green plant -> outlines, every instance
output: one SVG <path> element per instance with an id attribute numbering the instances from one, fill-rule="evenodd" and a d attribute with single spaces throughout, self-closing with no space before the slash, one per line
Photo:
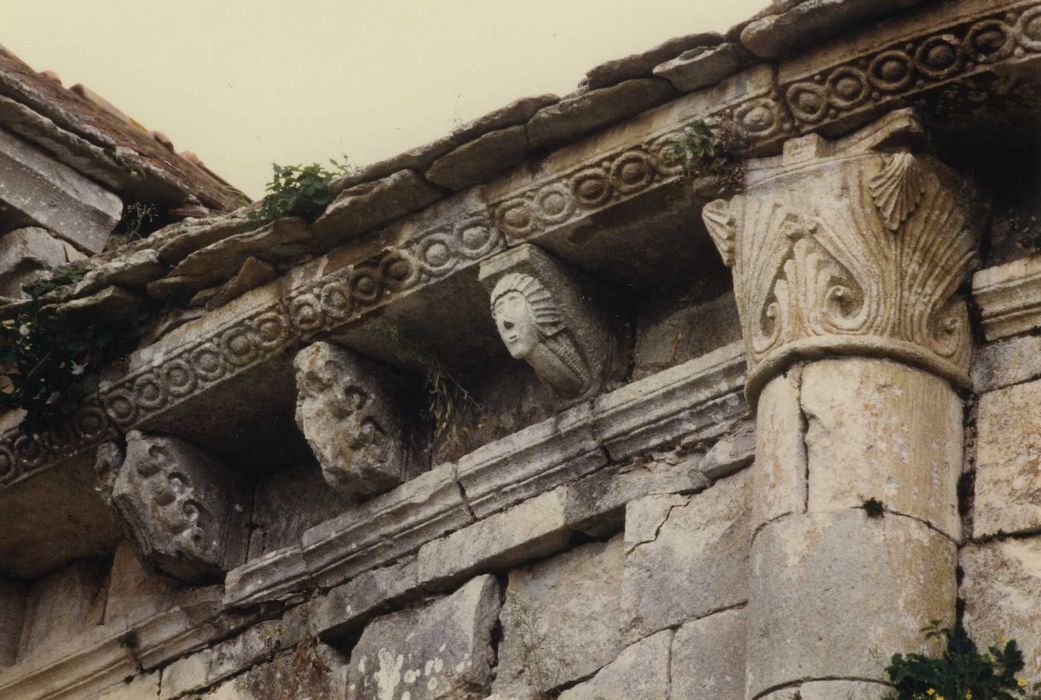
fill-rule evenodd
<path id="1" fill-rule="evenodd" d="M 743 185 L 744 169 L 739 156 L 745 142 L 731 121 L 710 124 L 704 120 L 697 120 L 685 127 L 680 138 L 661 153 L 661 160 L 666 167 L 682 166 L 685 177 L 697 187 L 709 185 L 719 193 L 730 193 L 739 191 Z"/>
<path id="2" fill-rule="evenodd" d="M 318 216 L 334 198 L 334 194 L 331 190 L 332 181 L 340 175 L 350 172 L 352 168 L 345 157 L 342 161 L 330 160 L 331 168 L 318 163 L 284 166 L 273 163 L 273 177 L 266 187 L 267 194 L 260 203 L 260 207 L 251 213 L 249 218 L 252 224 L 260 225 L 285 216 L 298 216 L 311 221 Z"/>
<path id="3" fill-rule="evenodd" d="M 146 230 L 150 224 L 158 220 L 158 211 L 154 205 L 140 202 L 133 202 L 125 207 L 119 224 L 115 232 L 126 241 L 136 240 L 142 237 L 142 232 Z"/>
<path id="4" fill-rule="evenodd" d="M 87 273 L 86 269 L 70 265 L 59 268 L 49 277 L 24 287 L 24 289 L 33 299 L 37 299 L 59 289 L 76 284 L 82 280 Z"/>
<path id="5" fill-rule="evenodd" d="M 919 654 L 894 654 L 886 671 L 897 692 L 890 700 L 1012 700 L 1025 697 L 1027 683 L 1015 677 L 1024 667 L 1023 655 L 1013 639 L 1002 646 L 992 646 L 983 655 L 960 622 L 952 628 L 941 627 L 938 622 L 933 622 L 922 631 L 926 639 L 936 641 L 942 648 L 941 654 L 935 658 Z"/>

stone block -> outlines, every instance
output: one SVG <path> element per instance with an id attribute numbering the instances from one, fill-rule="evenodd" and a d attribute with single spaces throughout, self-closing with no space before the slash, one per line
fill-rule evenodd
<path id="1" fill-rule="evenodd" d="M 403 420 L 398 407 L 399 381 L 386 369 L 348 350 L 326 342 L 317 342 L 298 352 L 294 361 L 297 388 L 296 421 L 317 459 L 328 484 L 347 497 L 360 500 L 389 490 L 404 481 L 406 453 Z"/>
<path id="2" fill-rule="evenodd" d="M 750 529 L 749 476 L 745 471 L 732 476 L 693 496 L 652 496 L 632 502 L 627 506 L 625 540 L 626 558 L 621 593 L 622 614 L 625 620 L 625 640 L 630 643 L 662 629 L 744 603 L 748 596 Z"/>
<path id="3" fill-rule="evenodd" d="M 973 297 L 980 309 L 980 316 L 986 338 L 991 341 L 1032 331 L 1041 325 L 1041 256 L 1035 255 L 978 271 L 973 277 L 972 284 Z"/>
<path id="4" fill-rule="evenodd" d="M 757 697 L 768 689 L 807 679 L 846 678 L 883 679 L 889 653 L 926 651 L 920 629 L 934 619 L 950 625 L 955 614 L 957 547 L 949 538 L 915 519 L 891 514 L 873 519 L 860 509 L 819 514 L 787 516 L 763 526 L 753 542 L 751 584 L 748 610 L 747 697 Z"/>
<path id="5" fill-rule="evenodd" d="M 307 569 L 323 587 L 331 587 L 370 569 L 386 564 L 449 532 L 454 532 L 474 521 L 467 509 L 454 474 L 454 465 L 446 463 L 407 481 L 397 488 L 350 509 L 341 515 L 305 531 L 302 540 L 303 554 Z"/>
<path id="6" fill-rule="evenodd" d="M 265 553 L 229 571 L 225 579 L 224 603 L 228 606 L 242 607 L 264 602 L 284 601 L 295 597 L 312 584 L 311 575 L 299 545 L 292 545 Z"/>
<path id="7" fill-rule="evenodd" d="M 26 600 L 26 587 L 21 582 L 4 577 L 0 577 L 0 668 L 14 664 L 17 658 L 20 638 L 22 630 Z"/>
<path id="8" fill-rule="evenodd" d="M 352 652 L 348 680 L 347 697 L 358 700 L 384 700 L 450 698 L 459 699 L 484 697 L 491 682 L 495 660 L 492 637 L 501 606 L 499 585 L 492 576 L 481 576 L 473 579 L 453 594 L 418 608 L 398 612 L 377 619 L 368 625 Z"/>
<path id="9" fill-rule="evenodd" d="M 133 535 L 133 539 L 141 554 L 165 572 L 179 579 L 191 581 L 230 569 L 239 564 L 245 553 L 245 521 L 247 517 L 248 495 L 239 483 L 236 473 L 180 438 L 150 435 L 135 430 L 128 433 L 125 461 L 116 468 L 110 459 L 99 460 L 99 477 L 104 489 L 111 489 L 111 502 Z"/>
<path id="10" fill-rule="evenodd" d="M 741 31 L 741 40 L 745 47 L 761 58 L 774 59 L 823 42 L 850 28 L 918 4 L 921 0 L 807 0 L 780 14 L 767 15 L 754 20 Z"/>
<path id="11" fill-rule="evenodd" d="M 705 454 L 699 468 L 701 472 L 707 479 L 714 481 L 725 478 L 749 466 L 755 458 L 756 438 L 755 424 L 750 421 L 741 421 L 719 438 Z"/>
<path id="12" fill-rule="evenodd" d="M 1041 381 L 1033 381 L 985 394 L 979 399 L 977 416 L 976 469 L 973 534 L 977 538 L 1003 533 L 1014 533 L 1035 530 L 1041 527 L 1041 413 L 1037 410 L 1041 399 Z"/>
<path id="13" fill-rule="evenodd" d="M 550 148 L 579 138 L 587 134 L 660 105 L 676 94 L 669 81 L 656 78 L 645 78 L 625 81 L 611 87 L 581 92 L 563 98 L 560 102 L 542 109 L 533 116 L 527 125 L 529 142 L 534 149 Z"/>
<path id="14" fill-rule="evenodd" d="M 94 253 L 100 252 L 121 217 L 123 207 L 119 198 L 65 165 L 56 161 L 35 147 L 13 137 L 5 131 L 0 131 L 0 203 L 5 209 L 5 220 L 22 225 L 43 227 L 84 251 Z"/>
<path id="15" fill-rule="evenodd" d="M 271 657 L 282 648 L 290 645 L 283 642 L 281 622 L 276 620 L 262 622 L 247 629 L 243 634 L 178 660 L 165 667 L 162 673 L 161 700 L 169 700 L 215 685 L 224 679 L 258 662 Z"/>
<path id="16" fill-rule="evenodd" d="M 63 266 L 69 262 L 64 243 L 44 229 L 36 227 L 24 227 L 0 235 L 0 296 L 18 299 L 25 299 L 29 297 L 28 293 L 23 291 L 23 287 L 49 277 L 54 269 Z"/>
<path id="17" fill-rule="evenodd" d="M 423 175 L 427 180 L 437 185 L 456 191 L 487 181 L 497 174 L 522 164 L 531 151 L 525 126 L 519 125 L 488 132 L 438 158 Z"/>
<path id="18" fill-rule="evenodd" d="M 619 586 L 622 574 L 623 548 L 621 536 L 608 542 L 587 544 L 546 561 L 511 571 L 502 613 L 503 639 L 499 647 L 499 663 L 494 689 L 504 698 L 523 697 L 532 691 L 546 693 L 564 684 L 590 675 L 616 658 L 622 650 Z"/>
<path id="19" fill-rule="evenodd" d="M 347 666 L 339 653 L 323 645 L 302 644 L 291 653 L 285 653 L 270 662 L 256 666 L 245 673 L 225 682 L 214 690 L 193 700 L 282 700 L 287 697 L 296 700 L 339 700 L 343 698 L 346 681 Z"/>
<path id="20" fill-rule="evenodd" d="M 137 675 L 127 681 L 123 682 L 100 695 L 96 700 L 151 700 L 159 697 L 160 681 L 160 674 L 158 671 L 153 673 Z"/>
<path id="21" fill-rule="evenodd" d="M 974 355 L 971 375 L 974 392 L 981 394 L 1038 378 L 1041 374 L 1041 336 L 1028 335 L 1010 338 L 976 348 Z"/>
<path id="22" fill-rule="evenodd" d="M 691 92 L 713 86 L 725 78 L 736 73 L 750 62 L 747 52 L 739 45 L 731 43 L 724 43 L 716 46 L 692 48 L 671 59 L 658 65 L 652 70 L 655 76 L 667 79 L 680 92 Z"/>
<path id="23" fill-rule="evenodd" d="M 1032 684 L 1041 681 L 1041 607 L 1038 603 L 1041 599 L 1041 537 L 1026 538 L 967 545 L 961 552 L 960 564 L 964 574 L 960 594 L 965 603 L 964 622 L 969 631 L 982 647 L 998 644 L 1003 640 L 1015 639 L 1024 656 L 1025 666 L 1023 677 Z"/>
<path id="24" fill-rule="evenodd" d="M 745 700 L 745 684 L 746 609 L 738 608 L 719 612 L 684 624 L 676 632 L 672 642 L 670 659 L 671 697 L 680 698 L 702 698 L 716 700 Z"/>
<path id="25" fill-rule="evenodd" d="M 589 70 L 585 77 L 585 84 L 591 90 L 610 86 L 625 80 L 647 77 L 655 66 L 685 52 L 701 47 L 711 47 L 719 44 L 724 40 L 720 34 L 711 32 L 675 37 L 644 52 L 605 62 Z"/>
<path id="26" fill-rule="evenodd" d="M 346 583 L 331 590 L 323 597 L 317 607 L 313 621 L 313 626 L 317 634 L 324 639 L 340 637 L 356 630 L 374 616 L 401 602 L 419 589 L 418 570 L 415 557 L 408 557 L 389 566 L 364 572 Z"/>
<path id="27" fill-rule="evenodd" d="M 147 570 L 143 565 L 130 542 L 123 541 L 117 546 L 110 571 L 104 618 L 104 623 L 131 627 L 135 623 L 172 607 L 177 601 L 177 582 Z"/>
<path id="28" fill-rule="evenodd" d="M 806 364 L 801 374 L 800 403 L 806 427 L 808 490 L 806 507 L 810 513 L 861 507 L 869 498 L 882 502 L 887 510 L 907 515 L 927 523 L 956 540 L 960 539 L 957 485 L 963 469 L 963 404 L 945 379 L 901 364 L 880 360 L 851 358 L 820 361 Z"/>
<path id="29" fill-rule="evenodd" d="M 616 659 L 599 670 L 590 680 L 577 684 L 559 695 L 560 700 L 626 700 L 677 697 L 708 697 L 724 699 L 721 695 L 702 696 L 696 695 L 670 695 L 670 645 L 673 640 L 673 631 L 665 630 L 632 645 L 623 650 Z"/>
<path id="30" fill-rule="evenodd" d="M 539 110 L 558 102 L 560 98 L 556 95 L 550 94 L 541 95 L 517 99 L 502 107 L 494 110 L 453 130 L 452 136 L 459 143 L 470 141 L 490 132 L 524 124 Z"/>
<path id="31" fill-rule="evenodd" d="M 260 477 L 254 491 L 253 506 L 250 522 L 249 560 L 253 559 L 271 551 L 295 545 L 298 549 L 303 532 L 327 520 L 342 514 L 349 501 L 326 482 L 321 471 L 312 460 L 298 465 L 286 466 Z"/>
<path id="32" fill-rule="evenodd" d="M 19 660 L 39 651 L 46 651 L 52 646 L 59 646 L 102 623 L 105 603 L 104 572 L 98 564 L 91 562 L 79 562 L 69 565 L 33 583 L 28 591 L 19 646 Z"/>
<path id="33" fill-rule="evenodd" d="M 893 687 L 884 684 L 849 680 L 836 680 L 832 681 L 813 681 L 771 692 L 761 696 L 761 700 L 887 700 L 892 697 Z"/>
<path id="34" fill-rule="evenodd" d="M 426 544 L 419 549 L 418 560 L 419 578 L 420 584 L 441 584 L 462 579 L 477 572 L 507 569 L 520 563 L 563 549 L 569 539 L 566 516 L 567 488 L 562 486 Z"/>

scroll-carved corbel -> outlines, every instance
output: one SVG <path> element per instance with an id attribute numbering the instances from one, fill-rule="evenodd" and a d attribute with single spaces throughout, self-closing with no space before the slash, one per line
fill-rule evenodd
<path id="1" fill-rule="evenodd" d="M 388 491 L 404 481 L 406 472 L 403 424 L 399 410 L 399 383 L 397 378 L 381 367 L 349 350 L 326 342 L 317 342 L 301 350 L 295 358 L 297 391 L 296 421 L 320 465 L 326 482 L 336 490 L 353 499 L 360 499 Z"/>
<path id="2" fill-rule="evenodd" d="M 174 437 L 149 435 L 132 430 L 126 437 L 126 448 L 115 442 L 102 444 L 97 451 L 96 464 L 100 495 L 116 512 L 123 528 L 144 558 L 162 571 L 179 579 L 192 582 L 226 571 L 240 564 L 244 553 L 247 494 L 233 471 L 185 441 Z"/>
<path id="3" fill-rule="evenodd" d="M 592 303 L 587 284 L 549 255 L 528 243 L 494 257 L 480 266 L 480 279 L 491 294 L 491 310 L 498 332 L 512 357 L 528 362 L 542 382 L 561 400 L 577 400 L 595 393 L 602 384 L 609 361 L 610 341 L 600 310 Z"/>

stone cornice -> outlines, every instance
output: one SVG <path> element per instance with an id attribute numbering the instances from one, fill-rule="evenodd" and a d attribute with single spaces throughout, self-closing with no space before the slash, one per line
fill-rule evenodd
<path id="1" fill-rule="evenodd" d="M 658 155 L 681 136 L 684 127 L 698 119 L 733 120 L 750 141 L 750 155 L 776 154 L 782 142 L 800 132 L 843 133 L 904 102 L 949 84 L 1003 71 L 1041 56 L 1041 0 L 959 0 L 929 5 L 780 64 L 779 68 L 759 65 L 706 90 L 687 95 L 546 156 L 535 170 L 523 167 L 492 182 L 444 200 L 382 232 L 383 248 L 358 259 L 351 244 L 219 309 L 191 325 L 195 334 L 182 333 L 135 353 L 124 376 L 100 383 L 100 401 L 108 415 L 100 420 L 92 407 L 89 430 L 58 430 L 34 440 L 12 430 L 0 437 L 0 489 L 98 444 L 98 433 L 130 429 L 308 340 L 360 323 L 372 314 L 465 271 L 507 247 L 523 241 L 538 243 L 597 214 L 680 181 L 682 172 L 661 162 Z"/>
<path id="2" fill-rule="evenodd" d="M 991 341 L 1035 330 L 1041 326 L 1041 256 L 1034 256 L 978 271 L 973 278 L 973 296 L 980 309 L 981 319 L 986 338 Z"/>
<path id="3" fill-rule="evenodd" d="M 607 465 L 688 437 L 712 438 L 749 413 L 741 394 L 745 379 L 741 343 L 730 344 L 696 359 L 635 382 L 482 447 L 452 463 L 444 464 L 305 532 L 300 543 L 272 552 L 228 573 L 225 603 L 234 607 L 298 597 L 313 586 L 329 587 L 394 561 L 438 537 L 578 479 Z"/>

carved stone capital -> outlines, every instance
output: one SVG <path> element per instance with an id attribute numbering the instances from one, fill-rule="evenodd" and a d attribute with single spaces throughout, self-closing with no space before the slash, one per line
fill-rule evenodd
<path id="1" fill-rule="evenodd" d="M 610 341 L 601 312 L 591 303 L 588 285 L 548 254 L 529 244 L 522 244 L 481 264 L 480 279 L 491 295 L 491 311 L 501 338 L 513 357 L 527 362 L 534 370 L 540 381 L 548 386 L 559 399 L 567 401 L 586 397 L 600 388 L 609 359 Z"/>
<path id="2" fill-rule="evenodd" d="M 295 358 L 297 391 L 296 421 L 321 466 L 324 478 L 330 486 L 349 497 L 359 499 L 385 492 L 402 483 L 405 477 L 405 443 L 398 403 L 397 380 L 384 369 L 348 350 L 326 342 L 317 342 L 300 351 Z"/>
<path id="3" fill-rule="evenodd" d="M 733 268 L 735 291 L 743 331 L 748 369 L 747 391 L 752 401 L 768 379 L 797 358 L 839 354 L 891 357 L 935 373 L 959 385 L 968 385 L 970 334 L 966 306 L 957 292 L 976 257 L 978 211 L 965 185 L 949 169 L 928 156 L 917 155 L 906 145 L 921 137 L 921 127 L 909 109 L 893 113 L 849 137 L 830 143 L 815 134 L 787 142 L 782 156 L 749 162 L 744 195 L 707 204 L 702 216 L 726 264 Z"/>
<path id="4" fill-rule="evenodd" d="M 145 559 L 152 561 L 160 570 L 183 580 L 192 581 L 225 571 L 239 564 L 244 550 L 247 493 L 233 471 L 179 438 L 149 435 L 132 430 L 127 436 L 126 451 L 116 443 L 106 443 L 98 448 L 96 466 L 101 496 L 118 514 L 125 529 Z"/>

